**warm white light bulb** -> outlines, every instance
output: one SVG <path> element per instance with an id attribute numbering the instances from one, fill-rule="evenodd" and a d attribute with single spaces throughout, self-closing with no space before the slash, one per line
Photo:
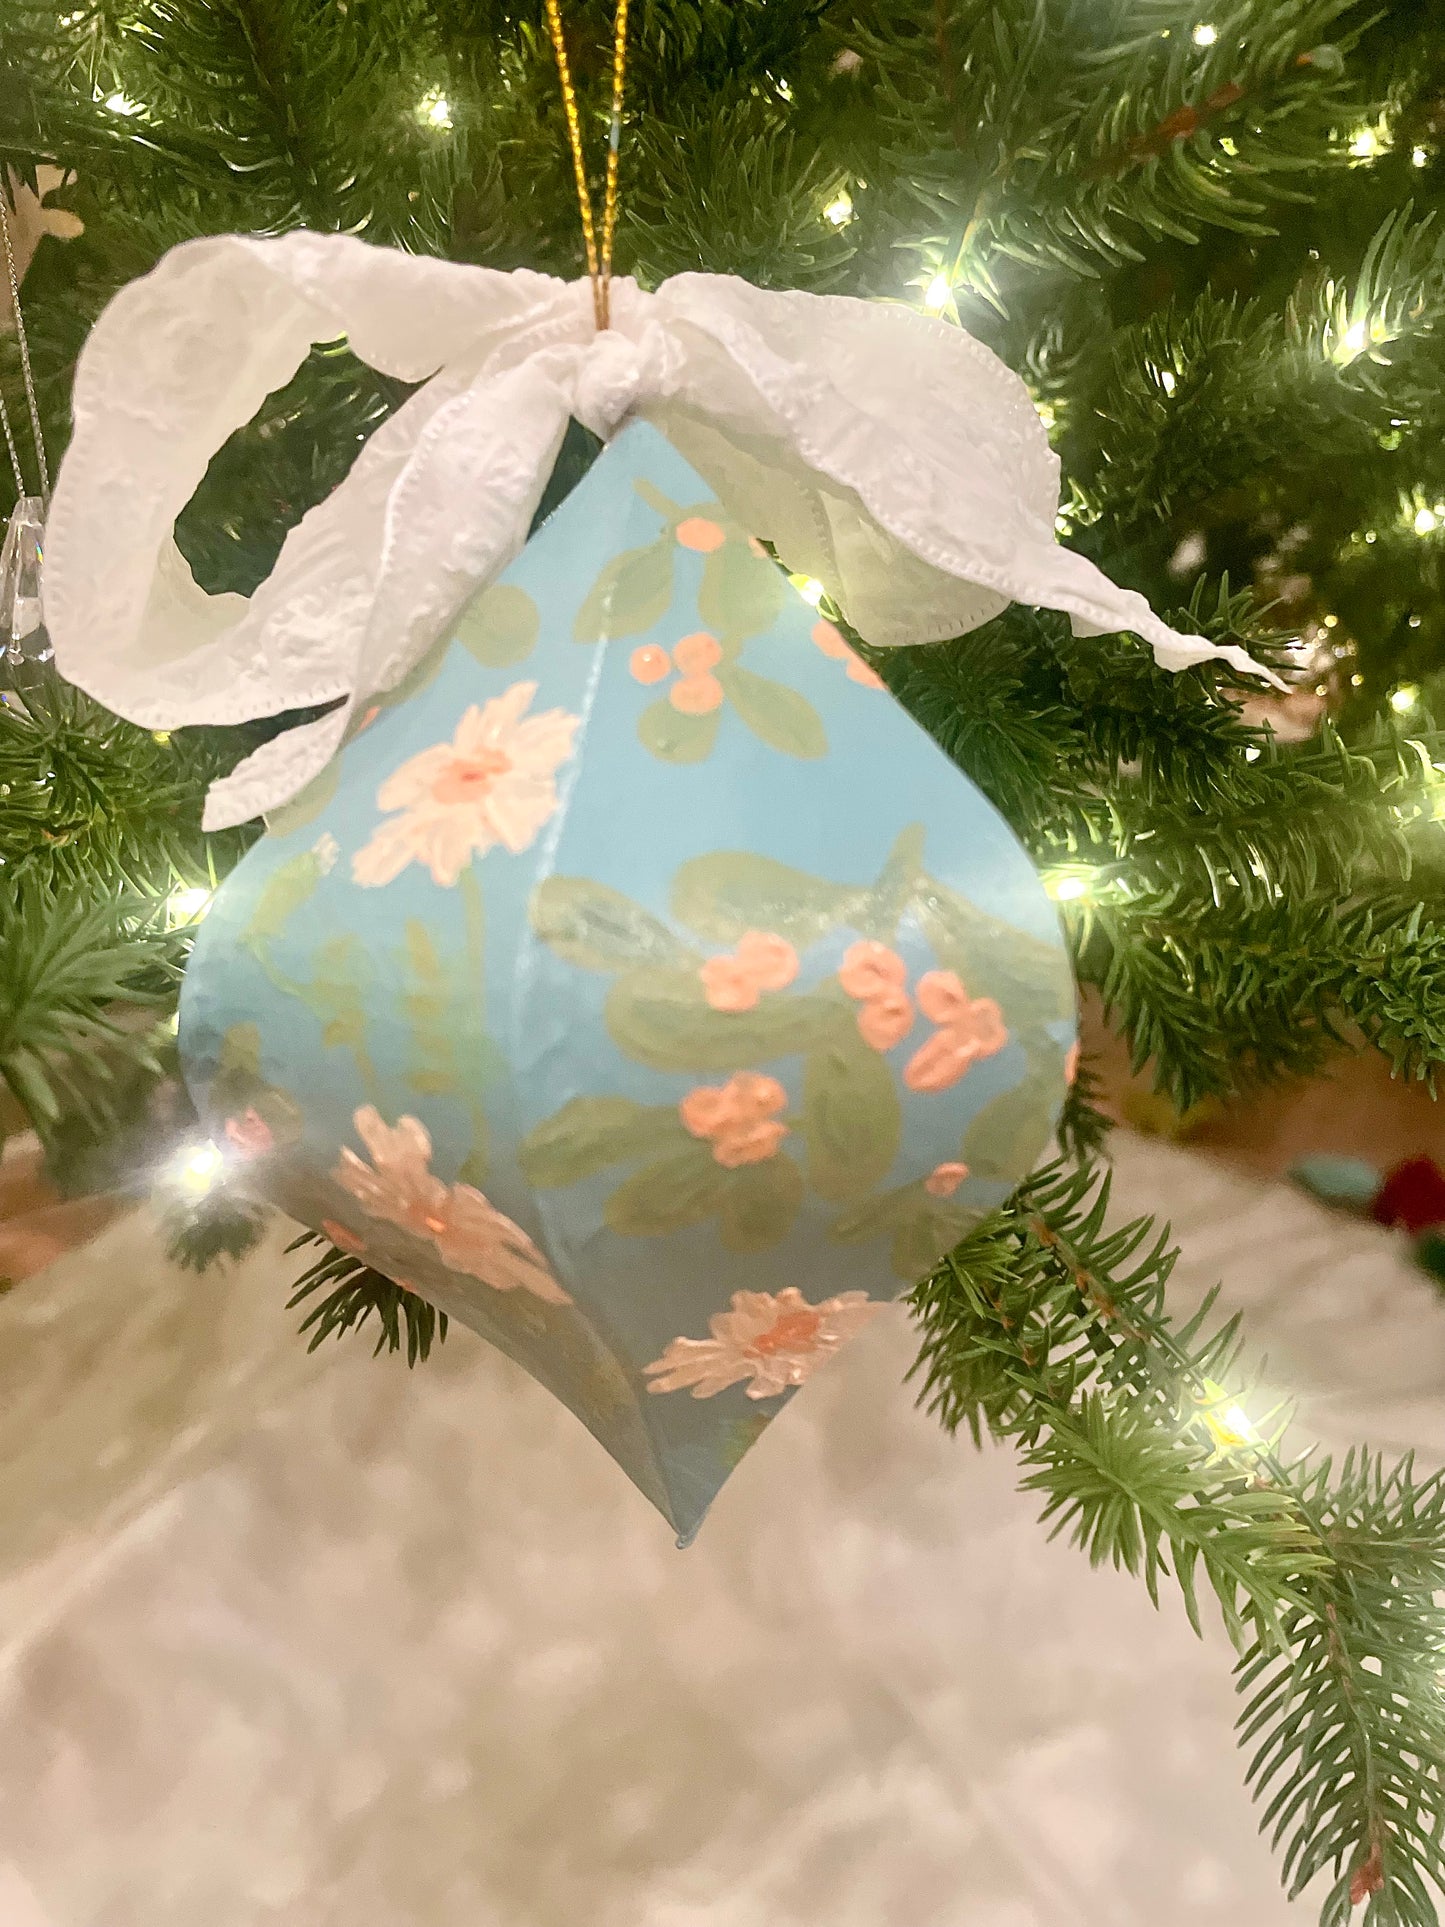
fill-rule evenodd
<path id="1" fill-rule="evenodd" d="M 1088 886 L 1086 879 L 1077 875 L 1068 875 L 1056 880 L 1050 888 L 1050 893 L 1057 901 L 1066 902 L 1079 900 L 1087 894 Z"/>
<path id="2" fill-rule="evenodd" d="M 451 130 L 453 123 L 449 100 L 440 90 L 435 89 L 425 95 L 418 105 L 418 116 L 425 125 L 443 131 Z"/>
<path id="3" fill-rule="evenodd" d="M 828 222 L 835 226 L 840 227 L 852 220 L 854 213 L 853 204 L 850 195 L 845 191 L 841 191 L 824 209 L 824 215 Z"/>
<path id="4" fill-rule="evenodd" d="M 1160 373 L 1160 382 L 1166 393 L 1172 395 L 1175 391 L 1177 384 L 1177 378 L 1174 372 L 1168 369 L 1162 369 Z"/>
<path id="5" fill-rule="evenodd" d="M 930 312 L 941 312 L 948 304 L 951 297 L 951 286 L 946 275 L 941 272 L 933 277 L 926 291 L 924 305 Z"/>
<path id="6" fill-rule="evenodd" d="M 1419 690 L 1415 685 L 1405 684 L 1395 689 L 1391 694 L 1389 699 L 1391 707 L 1395 712 L 1403 714 L 1414 708 L 1418 700 Z"/>
<path id="7" fill-rule="evenodd" d="M 1367 126 L 1357 130 L 1350 141 L 1348 151 L 1352 157 L 1360 159 L 1375 159 L 1386 149 L 1388 143 L 1378 128 Z"/>
<path id="8" fill-rule="evenodd" d="M 1217 40 L 1217 30 L 1212 24 L 1204 23 L 1194 27 L 1192 38 L 1195 45 L 1202 47 L 1212 46 Z"/>
<path id="9" fill-rule="evenodd" d="M 797 584 L 798 592 L 803 600 L 814 608 L 818 607 L 824 595 L 824 586 L 821 581 L 813 578 L 806 578 Z"/>
<path id="10" fill-rule="evenodd" d="M 223 1155 L 214 1142 L 207 1141 L 182 1151 L 177 1156 L 172 1166 L 175 1183 L 182 1189 L 198 1197 L 209 1191 L 220 1175 L 224 1162 Z"/>
<path id="11" fill-rule="evenodd" d="M 1432 508 L 1422 507 L 1413 516 L 1413 527 L 1416 534 L 1423 536 L 1433 533 L 1439 526 L 1439 519 Z"/>
<path id="12" fill-rule="evenodd" d="M 133 116 L 141 111 L 140 105 L 121 91 L 116 91 L 106 98 L 104 105 L 109 111 L 122 116 Z"/>
<path id="13" fill-rule="evenodd" d="M 166 904 L 167 918 L 172 927 L 196 920 L 207 910 L 211 902 L 212 892 L 204 887 L 192 887 L 174 891 L 168 896 Z"/>

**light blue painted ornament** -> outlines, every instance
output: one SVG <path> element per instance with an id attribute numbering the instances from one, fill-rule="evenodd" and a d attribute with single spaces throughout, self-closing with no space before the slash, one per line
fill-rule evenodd
<path id="1" fill-rule="evenodd" d="M 1243 652 L 1177 633 L 1054 538 L 1058 467 L 1023 383 L 962 330 L 896 306 L 755 289 L 731 277 L 683 275 L 650 292 L 615 278 L 607 329 L 598 332 L 589 285 L 420 259 L 338 235 L 191 241 L 114 299 L 79 358 L 72 439 L 49 515 L 44 609 L 62 673 L 135 723 L 157 730 L 327 706 L 325 715 L 275 735 L 209 793 L 209 829 L 268 813 L 269 832 L 224 884 L 202 929 L 183 991 L 181 1047 L 198 1103 L 246 1179 L 301 1220 L 492 1340 L 568 1404 L 686 1539 L 745 1449 L 802 1383 L 1023 1177 L 1049 1138 L 1069 1076 L 1074 996 L 1055 914 L 1009 828 L 783 575 L 761 543 L 818 582 L 870 644 L 895 647 L 957 636 L 1020 598 L 1068 612 L 1079 634 L 1134 630 L 1168 669 Z M 173 524 L 219 446 L 319 343 L 345 336 L 354 354 L 415 390 L 360 451 L 346 479 L 289 533 L 272 573 L 250 598 L 202 593 L 174 545 Z M 570 417 L 609 443 L 585 482 L 523 546 Z"/>
<path id="2" fill-rule="evenodd" d="M 1046 1142 L 1062 1099 L 1073 1032 L 1073 986 L 1053 908 L 1009 828 L 652 427 L 622 431 L 553 518 L 235 871 L 210 910 L 185 981 L 180 1039 L 201 1112 L 267 1197 L 500 1346 L 570 1406 L 685 1538 L 761 1428 L 857 1328 L 922 1274 L 1027 1172 Z"/>

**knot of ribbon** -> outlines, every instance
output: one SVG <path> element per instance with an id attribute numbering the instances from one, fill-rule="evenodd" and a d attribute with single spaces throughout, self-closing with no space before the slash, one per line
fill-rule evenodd
<path id="1" fill-rule="evenodd" d="M 631 415 L 650 419 L 702 475 L 729 513 L 826 589 L 862 636 L 880 646 L 926 643 L 966 632 L 1017 599 L 1067 612 L 1079 634 L 1135 632 L 1171 670 L 1216 657 L 1271 680 L 1242 650 L 1175 633 L 1139 597 L 1055 541 L 1059 467 L 1024 385 L 990 350 L 956 327 L 896 305 L 759 289 L 733 277 L 684 274 L 647 293 L 625 278 L 612 281 L 610 327 L 597 331 L 591 288 L 522 270 L 506 273 L 404 254 L 340 236 L 300 232 L 273 239 L 227 236 L 185 242 L 115 297 L 97 322 L 77 365 L 73 437 L 58 478 L 47 530 L 44 611 L 61 673 L 118 713 L 148 728 L 238 722 L 337 701 L 326 717 L 280 733 L 210 789 L 206 828 L 239 823 L 296 795 L 338 750 L 355 706 L 399 682 L 465 605 L 521 549 L 572 416 L 606 439 Z M 224 440 L 294 375 L 314 344 L 344 339 L 362 361 L 417 388 L 361 448 L 345 479 L 289 531 L 272 571 L 250 598 L 202 591 L 175 545 L 174 524 Z"/>

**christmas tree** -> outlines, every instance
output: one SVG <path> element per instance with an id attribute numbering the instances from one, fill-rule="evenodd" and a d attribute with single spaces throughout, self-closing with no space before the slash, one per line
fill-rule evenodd
<path id="1" fill-rule="evenodd" d="M 1445 751 L 1430 718 L 1445 655 L 1445 229 L 1445 20 L 1408 0 L 887 0 L 633 0 L 616 261 L 646 287 L 690 268 L 922 307 L 984 340 L 1027 380 L 1064 468 L 1060 534 L 1185 629 L 1244 645 L 1292 685 L 1280 700 L 1216 664 L 1167 676 L 1133 637 L 1074 639 L 1062 617 L 1019 606 L 950 644 L 871 657 L 898 698 L 1008 817 L 1059 900 L 1077 965 L 1162 1091 L 1181 1107 L 1317 1068 L 1339 1047 L 1382 1049 L 1403 1078 L 1429 1078 L 1445 1050 Z M 1432 1922 L 1441 1878 L 1445 1484 L 1369 1457 L 1294 1460 L 1236 1405 L 1238 1332 L 1167 1314 L 1168 1232 L 1110 1223 L 1087 1069 L 1064 1118 L 1065 1155 L 984 1220 L 915 1293 L 924 1391 L 945 1424 L 1016 1441 L 1027 1485 L 1091 1556 L 1175 1587 L 1196 1624 L 1212 1594 L 1236 1644 L 1248 1772 L 1294 1893 L 1319 1879 L 1325 1921 Z M 12 0 L 0 22 L 0 161 L 9 167 L 34 384 L 52 463 L 65 445 L 70 374 L 89 325 L 114 291 L 190 236 L 311 227 L 468 262 L 578 276 L 585 265 L 558 77 L 541 5 L 485 0 L 82 0 L 67 14 Z M 76 1192 L 160 1181 L 188 1262 L 246 1247 L 256 1215 L 217 1186 L 173 1070 L 176 991 L 205 898 L 261 828 L 202 835 L 204 787 L 262 738 L 261 726 L 153 737 L 49 676 L 27 674 L 0 719 L 0 1126 L 36 1130 L 58 1180 Z M 176 533 L 202 586 L 250 593 L 288 530 L 343 477 L 358 447 L 406 396 L 336 343 L 321 347 L 214 461 Z M 330 1246 L 299 1282 L 313 1340 L 371 1319 L 415 1360 L 445 1328 L 429 1307 Z M 583 123 L 602 155 L 610 103 L 612 7 L 576 0 L 564 9 Z M 0 336 L 0 393 L 23 424 L 26 375 L 16 334 Z M 555 501 L 593 452 L 578 434 L 559 463 Z"/>

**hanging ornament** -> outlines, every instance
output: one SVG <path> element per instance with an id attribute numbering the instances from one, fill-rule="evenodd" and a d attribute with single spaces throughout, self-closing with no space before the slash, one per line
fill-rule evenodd
<path id="1" fill-rule="evenodd" d="M 48 662 L 53 654 L 42 616 L 40 577 L 43 554 L 45 503 L 50 481 L 19 290 L 19 276 L 5 182 L 0 180 L 0 231 L 41 492 L 38 496 L 28 493 L 21 457 L 7 405 L 0 393 L 0 420 L 13 474 L 17 498 L 0 545 L 0 671 L 8 671 L 12 683 L 27 664 Z"/>
<path id="2" fill-rule="evenodd" d="M 617 143 L 598 248 L 555 5 L 551 5 L 594 275 L 579 285 L 416 258 L 331 235 L 204 239 L 177 248 L 101 316 L 77 368 L 74 433 L 52 512 L 45 603 L 64 674 L 149 728 L 246 719 L 331 702 L 330 714 L 276 736 L 210 791 L 208 827 L 270 812 L 270 828 L 220 890 L 199 937 L 183 995 L 181 1046 L 199 1106 L 255 1186 L 346 1251 L 490 1338 L 571 1406 L 685 1538 L 735 1462 L 801 1383 L 1020 1180 L 1049 1139 L 1071 1066 L 1074 996 L 1055 912 L 1009 828 L 770 559 L 769 547 L 880 647 L 957 636 L 1020 598 L 1067 611 L 1082 634 L 1135 630 L 1170 669 L 1220 656 L 1263 675 L 1244 653 L 1178 634 L 1054 538 L 1058 468 L 1022 382 L 957 327 L 898 308 L 686 274 L 650 294 L 609 274 Z M 342 485 L 289 533 L 272 574 L 250 599 L 201 593 L 170 533 L 213 453 L 320 341 L 345 336 L 359 357 L 419 388 L 363 449 Z M 526 540 L 570 417 L 610 444 L 562 509 Z"/>

